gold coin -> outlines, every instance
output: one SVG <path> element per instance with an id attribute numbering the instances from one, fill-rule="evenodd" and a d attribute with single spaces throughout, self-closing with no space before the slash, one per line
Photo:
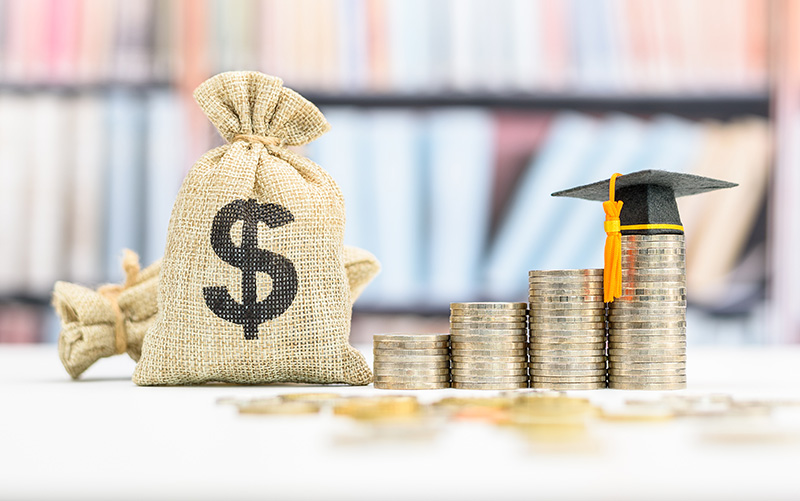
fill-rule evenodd
<path id="1" fill-rule="evenodd" d="M 529 277 L 533 277 L 576 276 L 584 277 L 582 276 L 597 277 L 602 277 L 604 273 L 603 269 L 600 268 L 596 269 L 578 269 L 556 270 L 529 270 Z"/>
<path id="2" fill-rule="evenodd" d="M 510 407 L 513 402 L 513 398 L 505 397 L 447 397 L 431 404 L 435 406 L 452 407 L 483 407 L 498 408 L 498 409 Z"/>
<path id="3" fill-rule="evenodd" d="M 388 368 L 407 368 L 411 369 L 418 368 L 427 368 L 432 369 L 449 367 L 450 361 L 448 357 L 428 357 L 424 360 L 419 360 L 419 357 L 413 358 L 406 358 L 394 360 L 395 359 L 374 359 L 374 366 L 382 366 Z"/>
<path id="4" fill-rule="evenodd" d="M 283 394 L 278 397 L 285 401 L 291 401 L 306 402 L 319 405 L 324 404 L 331 404 L 343 399 L 344 397 L 338 394 L 332 393 L 290 393 L 288 394 Z"/>
<path id="5" fill-rule="evenodd" d="M 571 376 L 562 376 L 552 375 L 543 376 L 531 375 L 531 382 L 572 382 L 576 383 L 593 382 L 604 382 L 606 378 L 605 372 L 593 375 Z"/>
<path id="6" fill-rule="evenodd" d="M 316 403 L 299 401 L 285 401 L 274 398 L 268 399 L 259 399 L 243 403 L 239 405 L 239 414 L 246 414 L 277 415 L 288 415 L 311 414 L 318 413 L 320 409 L 320 405 Z"/>

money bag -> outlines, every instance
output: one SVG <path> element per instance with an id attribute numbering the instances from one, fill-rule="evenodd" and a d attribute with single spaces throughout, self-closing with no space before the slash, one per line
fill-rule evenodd
<path id="1" fill-rule="evenodd" d="M 227 143 L 206 153 L 194 165 L 183 182 L 172 211 L 159 283 L 158 316 L 146 335 L 132 381 L 139 385 L 174 385 L 219 382 L 250 384 L 285 382 L 368 384 L 373 376 L 362 354 L 348 344 L 351 308 L 343 245 L 345 214 L 342 192 L 323 168 L 285 147 L 309 142 L 330 129 L 321 112 L 299 94 L 283 86 L 280 79 L 255 72 L 228 72 L 213 77 L 199 86 L 193 96 Z"/>

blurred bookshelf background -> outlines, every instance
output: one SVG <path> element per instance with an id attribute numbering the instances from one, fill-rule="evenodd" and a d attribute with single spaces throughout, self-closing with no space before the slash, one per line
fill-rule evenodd
<path id="1" fill-rule="evenodd" d="M 121 249 L 135 249 L 146 265 L 162 255 L 172 203 L 185 173 L 202 153 L 222 142 L 191 98 L 191 91 L 206 78 L 221 71 L 251 69 L 275 75 L 319 105 L 332 125 L 331 132 L 304 148 L 304 153 L 327 169 L 341 185 L 347 205 L 346 243 L 370 250 L 382 261 L 383 271 L 355 306 L 353 340 L 364 340 L 373 332 L 395 330 L 446 330 L 449 301 L 526 299 L 528 269 L 602 267 L 604 216 L 599 204 L 550 198 L 553 191 L 644 168 L 691 172 L 741 183 L 738 189 L 678 201 L 687 231 L 690 343 L 770 343 L 800 341 L 800 265 L 794 253 L 800 246 L 800 38 L 800 3 L 785 0 L 0 0 L 0 342 L 54 342 L 59 329 L 48 302 L 55 279 L 91 284 L 122 280 Z"/>

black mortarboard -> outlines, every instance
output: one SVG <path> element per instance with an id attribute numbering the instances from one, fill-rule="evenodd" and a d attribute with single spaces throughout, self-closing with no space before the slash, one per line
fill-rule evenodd
<path id="1" fill-rule="evenodd" d="M 682 225 L 676 201 L 677 197 L 692 195 L 738 186 L 734 183 L 696 175 L 671 172 L 660 170 L 644 170 L 617 177 L 614 197 L 624 203 L 619 214 L 621 234 L 683 234 Z M 601 202 L 609 199 L 609 179 L 553 193 L 552 196 L 572 197 Z M 658 226 L 654 228 L 646 226 Z"/>

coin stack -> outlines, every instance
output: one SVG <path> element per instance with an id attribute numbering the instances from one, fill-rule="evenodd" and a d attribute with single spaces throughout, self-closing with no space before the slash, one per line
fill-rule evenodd
<path id="1" fill-rule="evenodd" d="M 394 334 L 375 334 L 373 338 L 374 370 L 374 387 L 381 389 L 396 389 L 401 390 L 450 388 L 449 334 L 403 333 Z"/>
<path id="2" fill-rule="evenodd" d="M 530 364 L 531 384 L 532 388 L 547 388 L 557 390 L 575 390 L 606 388 L 606 366 L 605 347 L 606 339 L 605 306 L 603 295 L 603 269 L 579 269 L 569 270 L 529 271 L 530 330 Z"/>
<path id="3" fill-rule="evenodd" d="M 527 360 L 527 303 L 491 303 L 473 302 L 471 303 L 451 303 L 450 331 L 452 375 L 452 387 L 464 389 L 485 389 L 490 390 L 524 388 L 528 387 Z"/>
<path id="4" fill-rule="evenodd" d="M 609 305 L 609 387 L 619 389 L 666 390 L 686 388 L 686 341 L 685 318 L 686 304 L 684 235 L 622 235 L 622 296 Z"/>

